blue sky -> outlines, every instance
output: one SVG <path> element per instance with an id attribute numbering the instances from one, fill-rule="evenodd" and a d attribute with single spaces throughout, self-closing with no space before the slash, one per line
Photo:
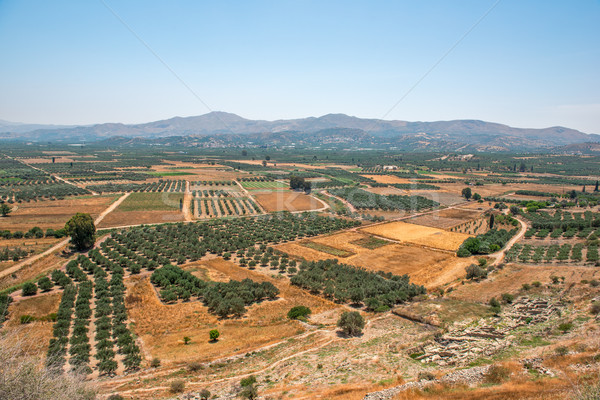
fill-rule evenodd
<path id="1" fill-rule="evenodd" d="M 232 112 L 247 118 L 268 120 L 344 113 L 361 117 L 427 121 L 458 119 L 481 119 L 522 127 L 568 126 L 590 133 L 600 133 L 600 1 L 527 1 L 503 0 L 406 96 L 407 92 L 497 1 L 212 1 L 60 1 L 0 0 L 0 119 L 32 123 L 83 124 L 107 122 L 138 123 L 180 116 L 200 115 L 213 110 Z M 153 50 L 148 51 L 136 35 Z M 136 33 L 131 33 L 119 18 Z M 152 51 L 167 64 L 166 68 Z M 181 83 L 169 68 L 186 84 Z"/>

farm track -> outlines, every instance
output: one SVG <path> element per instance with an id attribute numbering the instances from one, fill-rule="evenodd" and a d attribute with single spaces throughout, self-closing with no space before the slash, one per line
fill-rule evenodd
<path id="1" fill-rule="evenodd" d="M 491 265 L 496 265 L 502 262 L 504 259 L 507 251 L 511 249 L 513 245 L 523 238 L 527 230 L 527 226 L 525 222 L 519 218 L 515 218 L 520 222 L 521 227 L 520 231 L 512 238 L 509 241 L 499 252 L 489 255 L 495 258 Z"/>
<path id="2" fill-rule="evenodd" d="M 327 195 L 340 201 L 349 209 L 351 213 L 355 213 L 358 211 L 357 210 L 351 203 L 346 200 L 332 194 L 329 191 L 325 190 L 326 191 L 322 191 Z"/>
<path id="3" fill-rule="evenodd" d="M 195 200 L 194 199 L 192 192 L 190 190 L 190 182 L 186 180 L 186 185 L 184 193 L 183 204 L 183 210 L 184 217 L 186 222 L 190 222 L 194 220 L 194 215 L 190 212 L 191 202 Z"/>

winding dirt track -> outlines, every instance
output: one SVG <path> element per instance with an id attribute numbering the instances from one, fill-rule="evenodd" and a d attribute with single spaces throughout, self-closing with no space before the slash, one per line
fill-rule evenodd
<path id="1" fill-rule="evenodd" d="M 507 251 L 509 251 L 515 243 L 519 241 L 524 235 L 527 229 L 526 223 L 519 218 L 516 218 L 519 222 L 521 226 L 520 230 L 514 237 L 510 239 L 508 243 L 499 251 L 490 255 L 490 256 L 496 258 L 492 264 L 493 265 L 497 265 L 503 261 Z"/>

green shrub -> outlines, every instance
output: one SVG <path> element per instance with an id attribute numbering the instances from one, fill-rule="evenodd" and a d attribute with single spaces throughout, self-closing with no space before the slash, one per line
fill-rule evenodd
<path id="1" fill-rule="evenodd" d="M 23 324 L 27 324 L 33 322 L 37 320 L 36 317 L 29 315 L 21 315 L 20 319 L 20 323 Z"/>
<path id="2" fill-rule="evenodd" d="M 308 307 L 300 305 L 301 306 L 296 306 L 291 308 L 286 316 L 290 319 L 304 319 L 309 316 L 312 312 Z"/>
<path id="3" fill-rule="evenodd" d="M 25 296 L 32 296 L 36 294 L 38 289 L 36 284 L 31 282 L 27 282 L 29 283 L 25 283 L 22 288 L 22 295 Z"/>
<path id="4" fill-rule="evenodd" d="M 559 330 L 564 333 L 568 332 L 569 331 L 573 328 L 573 324 L 570 322 L 566 322 L 559 324 L 558 329 Z"/>
<path id="5" fill-rule="evenodd" d="M 211 329 L 209 333 L 209 340 L 212 342 L 216 342 L 218 339 L 220 335 L 220 332 L 216 329 Z"/>
<path id="6" fill-rule="evenodd" d="M 503 301 L 508 304 L 510 304 L 512 303 L 514 299 L 514 295 L 507 293 L 503 293 L 501 296 Z"/>

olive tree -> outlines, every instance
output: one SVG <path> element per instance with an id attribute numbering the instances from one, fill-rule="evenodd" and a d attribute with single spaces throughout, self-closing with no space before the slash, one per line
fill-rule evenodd
<path id="1" fill-rule="evenodd" d="M 341 328 L 344 333 L 351 336 L 356 336 L 361 334 L 365 324 L 364 318 L 360 314 L 360 313 L 356 311 L 346 312 L 348 311 L 342 313 L 336 325 Z"/>
<path id="2" fill-rule="evenodd" d="M 95 234 L 96 230 L 94 222 L 90 214 L 84 213 L 77 213 L 65 224 L 65 230 L 70 237 L 71 235 L 71 241 L 77 250 L 85 250 L 93 246 L 95 239 Z"/>

